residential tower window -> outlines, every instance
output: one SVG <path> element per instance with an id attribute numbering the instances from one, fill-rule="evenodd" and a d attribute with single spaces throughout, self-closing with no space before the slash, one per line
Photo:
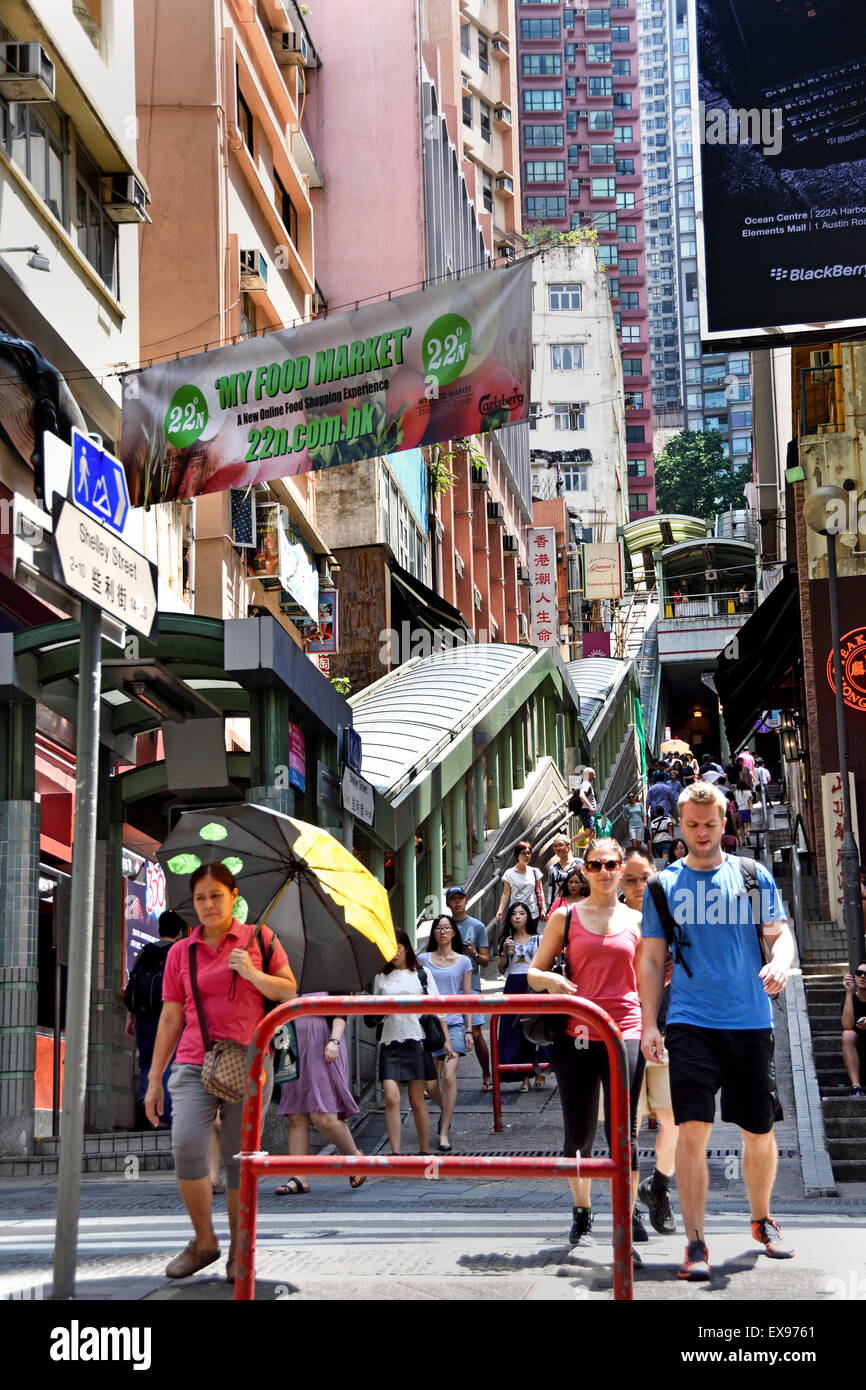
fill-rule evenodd
<path id="1" fill-rule="evenodd" d="M 580 284 L 573 283 L 571 284 L 549 284 L 548 289 L 548 306 L 551 311 L 580 311 L 582 307 L 582 288 Z"/>
<path id="2" fill-rule="evenodd" d="M 565 343 L 555 344 L 551 343 L 550 348 L 550 365 L 552 371 L 570 371 L 579 370 L 583 367 L 582 352 L 582 344 L 576 343 Z"/>

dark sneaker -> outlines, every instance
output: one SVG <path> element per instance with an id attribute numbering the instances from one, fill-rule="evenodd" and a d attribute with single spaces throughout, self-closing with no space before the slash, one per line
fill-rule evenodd
<path id="1" fill-rule="evenodd" d="M 637 1193 L 638 1200 L 648 1209 L 650 1221 L 654 1229 L 661 1234 L 673 1234 L 676 1230 L 676 1225 L 667 1191 L 655 1192 L 652 1187 L 652 1177 L 640 1182 Z"/>
<path id="2" fill-rule="evenodd" d="M 866 1090 L 859 1086 L 852 1086 L 850 1094 L 852 1098 L 866 1099 Z"/>
<path id="3" fill-rule="evenodd" d="M 678 1272 L 678 1277 L 682 1279 L 695 1280 L 709 1279 L 710 1275 L 708 1248 L 702 1241 L 696 1240 L 689 1243 L 686 1249 L 685 1258 Z"/>
<path id="4" fill-rule="evenodd" d="M 648 1242 L 649 1238 L 641 1213 L 635 1208 L 632 1214 L 632 1238 L 633 1244 Z"/>
<path id="5" fill-rule="evenodd" d="M 639 1253 L 633 1250 L 632 1254 L 633 1266 L 633 1270 L 641 1269 L 643 1266 L 643 1262 Z"/>
<path id="6" fill-rule="evenodd" d="M 570 1246 L 589 1247 L 594 1245 L 594 1239 L 592 1235 L 592 1213 L 591 1209 L 579 1207 L 573 1207 L 573 1221 L 569 1237 Z"/>
<path id="7" fill-rule="evenodd" d="M 784 1241 L 778 1223 L 773 1219 L 768 1217 L 758 1221 L 751 1221 L 751 1231 L 753 1238 L 763 1244 L 768 1257 L 776 1259 L 786 1259 L 793 1258 L 795 1252 L 791 1246 Z"/>

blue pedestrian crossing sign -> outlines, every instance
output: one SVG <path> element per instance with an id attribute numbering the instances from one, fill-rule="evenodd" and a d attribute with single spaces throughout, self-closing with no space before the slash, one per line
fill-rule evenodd
<path id="1" fill-rule="evenodd" d="M 130 507 L 126 477 L 122 464 L 93 441 L 74 428 L 72 434 L 72 479 L 74 500 L 93 517 L 122 535 Z"/>

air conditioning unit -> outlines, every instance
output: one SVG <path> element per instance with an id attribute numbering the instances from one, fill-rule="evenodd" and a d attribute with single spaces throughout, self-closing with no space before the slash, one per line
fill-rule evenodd
<path id="1" fill-rule="evenodd" d="M 268 273 L 267 262 L 263 253 L 259 249 L 240 250 L 240 288 L 245 291 L 262 291 L 267 289 L 267 277 Z"/>
<path id="2" fill-rule="evenodd" d="M 505 534 L 502 539 L 503 552 L 509 554 L 518 554 L 518 540 L 516 536 Z"/>
<path id="3" fill-rule="evenodd" d="M 498 128 L 505 129 L 510 129 L 512 125 L 511 109 L 506 105 L 500 104 L 494 107 L 494 123 Z"/>
<path id="4" fill-rule="evenodd" d="M 476 611 L 481 611 L 482 605 L 482 596 L 480 591 L 477 586 L 473 586 L 473 600 Z"/>
<path id="5" fill-rule="evenodd" d="M 526 615 L 522 611 L 518 611 L 519 634 L 523 638 L 528 639 L 529 635 L 529 625 Z"/>
<path id="6" fill-rule="evenodd" d="M 510 260 L 514 260 L 516 255 L 514 247 L 507 243 L 502 243 L 497 248 L 497 254 L 499 258 Z"/>
<path id="7" fill-rule="evenodd" d="M 509 47 L 506 39 L 493 39 L 491 46 L 493 54 L 501 59 L 507 58 L 509 52 Z"/>
<path id="8" fill-rule="evenodd" d="M 119 174 L 103 174 L 102 179 L 102 197 L 103 209 L 109 219 L 116 223 L 138 222 L 143 223 L 151 221 L 146 210 L 147 194 L 143 186 L 133 175 Z"/>
<path id="9" fill-rule="evenodd" d="M 588 118 L 588 110 L 580 110 L 577 112 L 578 118 Z"/>
<path id="10" fill-rule="evenodd" d="M 7 42 L 0 44 L 0 94 L 7 100 L 18 102 L 52 101 L 55 96 L 55 68 L 42 46 L 36 42 L 19 43 Z"/>
<path id="11" fill-rule="evenodd" d="M 487 502 L 487 522 L 501 525 L 505 525 L 504 505 L 500 502 Z"/>
<path id="12" fill-rule="evenodd" d="M 518 564 L 517 571 L 517 576 L 518 582 L 526 585 L 530 585 L 530 571 L 528 567 L 520 564 Z"/>
<path id="13" fill-rule="evenodd" d="M 305 66 L 308 61 L 308 46 L 304 36 L 292 31 L 287 32 L 271 32 L 271 46 L 279 66 L 293 65 L 298 66 Z"/>
<path id="14" fill-rule="evenodd" d="M 496 184 L 497 190 L 513 197 L 513 180 L 508 174 L 502 173 L 497 177 Z"/>
<path id="15" fill-rule="evenodd" d="M 474 463 L 472 466 L 471 478 L 472 486 L 484 490 L 489 490 L 489 475 L 487 467 L 480 464 Z"/>
<path id="16" fill-rule="evenodd" d="M 459 552 L 455 551 L 454 557 L 455 559 L 455 570 L 458 578 L 462 578 L 464 574 L 464 562 Z"/>

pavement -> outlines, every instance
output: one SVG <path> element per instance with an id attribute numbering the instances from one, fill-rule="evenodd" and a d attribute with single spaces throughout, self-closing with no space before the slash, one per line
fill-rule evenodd
<path id="1" fill-rule="evenodd" d="M 606 1183 L 593 1184 L 596 1243 L 591 1249 L 569 1249 L 570 1195 L 561 1180 L 442 1178 L 434 1161 L 427 1181 L 372 1178 L 353 1192 L 343 1178 L 318 1179 L 307 1197 L 276 1198 L 273 1178 L 260 1183 L 256 1295 L 259 1300 L 539 1300 L 611 1302 L 612 1294 L 610 1199 Z M 710 1283 L 696 1286 L 676 1279 L 685 1237 L 655 1235 L 638 1248 L 645 1264 L 635 1277 L 635 1301 L 689 1304 L 699 1310 L 727 1302 L 829 1304 L 866 1299 L 866 1243 L 862 1238 L 866 1196 L 854 1193 L 832 1198 L 805 1195 L 794 1113 L 776 1128 L 780 1157 L 774 1210 L 798 1253 L 792 1262 L 769 1261 L 751 1238 L 740 1161 L 740 1132 L 718 1122 L 709 1145 L 710 1185 L 706 1229 L 712 1264 Z M 194 1303 L 232 1300 L 233 1288 L 225 1282 L 223 1261 L 187 1280 L 166 1282 L 163 1266 L 189 1239 L 189 1226 L 172 1176 L 157 1173 L 85 1180 L 82 1186 L 77 1298 L 90 1302 Z M 545 1090 L 518 1095 L 515 1082 L 503 1087 L 503 1131 L 494 1134 L 491 1096 L 482 1094 L 478 1063 L 470 1056 L 461 1062 L 458 1103 L 451 1135 L 455 1154 L 559 1154 L 562 1118 L 552 1075 Z M 11 1178 L 0 1181 L 0 1297 L 29 1301 L 50 1298 L 56 1180 Z M 383 1113 L 370 1109 L 355 1130 L 358 1146 L 368 1153 L 387 1152 Z M 783 1104 L 793 1101 L 793 1084 L 780 1037 L 780 1075 Z M 653 1137 L 645 1126 L 639 1140 L 642 1173 L 652 1171 Z M 224 1196 L 215 1198 L 216 1228 L 225 1254 L 228 1236 Z M 403 1124 L 405 1153 L 417 1150 L 413 1124 L 407 1111 Z M 596 1152 L 604 1150 L 603 1131 L 598 1130 Z"/>

